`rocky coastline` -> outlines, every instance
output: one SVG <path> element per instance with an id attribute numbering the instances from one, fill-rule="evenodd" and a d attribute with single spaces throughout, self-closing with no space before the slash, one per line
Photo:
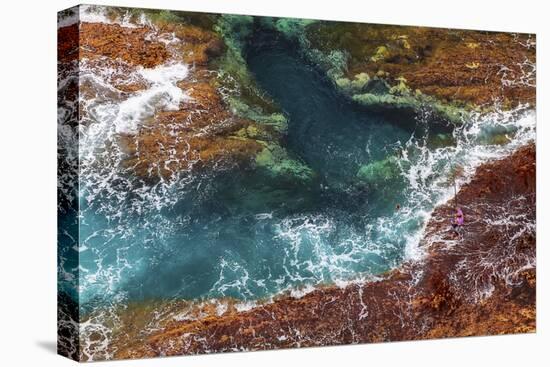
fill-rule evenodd
<path id="1" fill-rule="evenodd" d="M 479 166 L 472 181 L 463 186 L 457 194 L 464 209 L 468 224 L 461 239 L 454 238 L 449 230 L 449 214 L 455 199 L 435 209 L 420 245 L 428 253 L 420 262 L 409 262 L 377 280 L 361 284 L 354 284 L 341 288 L 333 286 L 317 289 L 300 298 L 288 296 L 249 311 L 232 313 L 222 316 L 210 316 L 192 321 L 174 321 L 135 345 L 129 344 L 117 351 L 117 358 L 135 358 L 243 350 L 253 350 L 425 339 L 464 336 L 536 332 L 535 203 L 535 146 L 532 144 L 519 149 L 509 157 Z"/>
<path id="2" fill-rule="evenodd" d="M 409 26 L 373 25 L 366 27 L 358 23 L 318 22 L 307 22 L 280 20 L 275 23 L 275 27 L 289 38 L 296 40 L 310 60 L 324 69 L 337 88 L 356 102 L 370 108 L 381 109 L 399 108 L 432 113 L 433 117 L 459 123 L 471 112 L 488 112 L 497 109 L 511 109 L 521 104 L 536 105 L 534 83 L 536 51 L 534 35 L 478 31 L 456 30 Z"/>
<path id="3" fill-rule="evenodd" d="M 323 70 L 337 89 L 351 100 L 373 110 L 391 110 L 402 109 L 459 124 L 472 112 L 484 113 L 498 109 L 511 109 L 520 105 L 535 107 L 535 42 L 531 35 L 466 31 L 404 26 L 374 25 L 340 22 L 319 22 L 310 20 L 266 18 L 259 23 L 250 16 L 199 14 L 186 16 L 176 12 L 147 11 L 152 23 L 129 28 L 119 24 L 82 22 L 78 40 L 78 58 L 98 67 L 116 67 L 122 72 L 135 71 L 137 67 L 154 68 L 160 65 L 181 62 L 191 65 L 190 75 L 178 84 L 189 102 L 175 110 L 155 112 L 135 135 L 120 134 L 120 142 L 124 146 L 125 164 L 135 175 L 149 180 L 168 179 L 193 168 L 239 165 L 264 170 L 277 179 L 311 180 L 314 174 L 305 164 L 289 156 L 283 144 L 287 129 L 286 117 L 274 101 L 261 90 L 248 70 L 245 59 L 247 44 L 256 32 L 273 31 L 295 43 L 308 60 Z M 136 94 L 148 86 L 144 81 L 124 81 L 115 79 L 111 81 L 121 93 Z M 59 28 L 61 62 L 68 43 L 64 40 L 73 26 Z M 125 9 L 111 8 L 109 15 L 113 20 L 125 13 Z M 92 99 L 95 92 L 83 85 L 80 91 Z"/>

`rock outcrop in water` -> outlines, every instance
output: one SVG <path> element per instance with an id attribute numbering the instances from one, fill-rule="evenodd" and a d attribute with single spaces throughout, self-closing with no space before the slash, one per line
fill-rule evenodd
<path id="1" fill-rule="evenodd" d="M 129 167 L 140 177 L 149 178 L 161 177 L 168 178 L 179 171 L 188 170 L 195 164 L 211 167 L 221 160 L 248 159 L 260 150 L 261 146 L 254 140 L 237 137 L 236 132 L 255 122 L 237 118 L 225 107 L 214 84 L 216 77 L 206 66 L 210 56 L 214 56 L 223 50 L 218 47 L 219 40 L 214 33 L 191 26 L 181 26 L 160 27 L 154 30 L 149 27 L 124 27 L 118 24 L 88 23 L 81 24 L 80 41 L 80 58 L 93 67 L 109 67 L 111 62 L 115 68 L 127 70 L 127 74 L 120 73 L 118 78 L 109 80 L 118 90 L 131 96 L 139 94 L 149 87 L 147 81 L 128 79 L 127 75 L 136 71 L 136 67 L 153 68 L 166 64 L 187 63 L 195 66 L 190 76 L 177 84 L 186 95 L 186 101 L 175 109 L 154 111 L 133 134 L 122 132 L 119 137 L 125 152 L 124 164 Z M 96 91 L 83 85 L 82 90 L 90 100 Z"/>
<path id="2" fill-rule="evenodd" d="M 227 47 L 219 32 L 213 30 L 215 24 L 223 22 L 223 17 L 203 15 L 190 19 L 160 19 L 152 17 L 154 24 L 128 24 L 82 22 L 79 35 L 79 58 L 90 69 L 116 70 L 108 77 L 108 83 L 114 87 L 111 98 L 120 99 L 137 96 L 151 87 L 150 83 L 142 78 L 130 77 L 144 68 L 149 70 L 181 63 L 189 66 L 189 75 L 177 83 L 186 99 L 175 108 L 153 110 L 148 116 L 140 116 L 140 112 L 133 112 L 130 117 L 144 120 L 131 132 L 120 131 L 119 140 L 123 147 L 124 160 L 123 164 L 141 178 L 158 180 L 158 178 L 169 179 L 179 172 L 199 168 L 230 167 L 238 165 L 263 167 L 275 176 L 296 174 L 300 180 L 305 176 L 311 177 L 312 173 L 300 162 L 290 159 L 279 141 L 285 134 L 286 120 L 273 103 L 266 97 L 261 97 L 247 71 L 239 49 Z M 80 88 L 86 99 L 91 100 L 105 93 L 85 84 Z M 60 55 L 65 55 L 63 38 L 69 33 L 65 27 L 60 29 Z M 115 9 L 111 15 L 115 20 L 119 15 Z"/>
<path id="3" fill-rule="evenodd" d="M 359 103 L 372 108 L 404 108 L 416 110 L 427 109 L 449 120 L 460 121 L 465 112 L 477 109 L 511 108 L 521 104 L 535 105 L 535 64 L 536 54 L 535 41 L 533 35 L 417 27 L 335 22 L 296 23 L 294 27 L 284 27 L 278 22 L 275 27 L 291 38 L 297 40 L 308 57 L 324 69 L 338 88 Z"/>
<path id="4" fill-rule="evenodd" d="M 107 68 L 114 66 L 122 73 L 109 81 L 122 93 L 135 94 L 147 89 L 148 83 L 142 80 L 123 80 L 124 73 L 131 73 L 139 67 L 152 68 L 182 61 L 191 66 L 190 76 L 177 84 L 187 95 L 187 102 L 175 110 L 156 112 L 145 121 L 135 135 L 121 134 L 120 141 L 124 144 L 125 165 L 143 178 L 170 178 L 175 173 L 197 167 L 243 164 L 265 168 L 271 175 L 310 180 L 314 173 L 300 161 L 290 158 L 280 142 L 286 131 L 286 120 L 277 106 L 256 85 L 243 57 L 249 39 L 258 26 L 250 16 L 221 16 L 205 14 L 185 18 L 154 13 L 149 14 L 153 23 L 133 25 L 83 22 L 80 31 L 79 57 L 93 66 Z M 449 120 L 460 121 L 466 112 L 476 108 L 511 107 L 524 103 L 534 105 L 535 51 L 534 41 L 529 36 L 500 33 L 460 31 L 432 28 L 307 21 L 280 19 L 271 24 L 265 20 L 261 27 L 274 29 L 299 44 L 309 59 L 324 69 L 338 88 L 358 103 L 374 109 L 390 109 L 403 108 L 418 111 L 428 109 Z M 63 49 L 65 29 L 60 29 L 60 55 L 64 55 Z M 84 85 L 82 89 L 88 98 L 94 98 L 95 92 Z M 114 7 L 112 17 L 120 16 Z"/>
<path id="5" fill-rule="evenodd" d="M 170 54 L 167 50 L 164 44 L 158 41 L 146 41 L 146 37 L 150 31 L 147 27 L 131 28 L 123 27 L 117 24 L 87 23 L 82 23 L 80 27 L 80 39 L 81 43 L 79 53 L 80 59 L 95 59 L 105 57 L 111 59 L 121 59 L 130 64 L 136 66 L 141 66 L 147 68 L 154 67 L 165 62 L 170 58 Z"/>
<path id="6" fill-rule="evenodd" d="M 248 311 L 220 316 L 210 316 L 192 321 L 175 321 L 136 344 L 120 348 L 115 356 L 123 358 L 244 350 L 258 350 L 280 348 L 451 337 L 458 336 L 503 334 L 535 331 L 535 175 L 535 146 L 531 145 L 519 149 L 509 157 L 480 166 L 473 179 L 459 190 L 458 200 L 465 213 L 466 224 L 462 239 L 453 238 L 449 230 L 449 215 L 455 200 L 436 208 L 420 246 L 428 253 L 423 260 L 406 264 L 379 279 L 363 284 L 354 284 L 341 288 L 330 286 L 315 290 L 300 298 L 285 296 L 273 302 Z"/>

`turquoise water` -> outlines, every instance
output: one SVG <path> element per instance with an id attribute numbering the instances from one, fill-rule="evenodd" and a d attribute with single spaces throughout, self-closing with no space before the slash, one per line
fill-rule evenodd
<path id="1" fill-rule="evenodd" d="M 282 108 L 289 118 L 289 132 L 286 147 L 316 172 L 319 176 L 319 183 L 324 188 L 315 201 L 323 207 L 344 210 L 350 215 L 356 214 L 362 218 L 367 214 L 375 215 L 383 215 L 394 209 L 395 204 L 404 199 L 402 191 L 405 180 L 397 175 L 389 182 L 382 182 L 393 187 L 387 192 L 388 200 L 381 199 L 379 190 L 361 185 L 357 178 L 357 172 L 362 165 L 382 160 L 390 156 L 398 157 L 398 153 L 403 144 L 417 131 L 417 122 L 412 114 L 403 111 L 383 114 L 370 111 L 350 102 L 348 98 L 338 93 L 322 73 L 310 65 L 294 50 L 298 47 L 268 32 L 258 35 L 248 50 L 248 64 L 260 85 Z"/>
<path id="2" fill-rule="evenodd" d="M 288 119 L 288 134 L 283 143 L 292 158 L 314 170 L 314 179 L 304 182 L 287 178 L 274 179 L 262 170 L 237 170 L 228 166 L 206 173 L 193 172 L 183 173 L 174 181 L 151 184 L 138 179 L 120 165 L 121 152 L 117 151 L 112 121 L 119 109 L 95 99 L 84 106 L 87 112 L 80 138 L 81 175 L 79 197 L 81 214 L 80 243 L 77 249 L 80 258 L 79 295 L 82 309 L 131 300 L 184 298 L 198 300 L 210 298 L 231 297 L 247 301 L 273 296 L 283 291 L 367 277 L 397 267 L 404 259 L 416 256 L 423 225 L 436 204 L 449 195 L 448 175 L 455 163 L 472 164 L 468 150 L 478 145 L 479 127 L 458 129 L 441 121 L 429 120 L 406 111 L 374 112 L 351 103 L 336 91 L 330 82 L 295 51 L 297 47 L 269 33 L 257 33 L 247 50 L 247 62 L 259 85 L 281 107 Z M 89 71 L 82 67 L 83 81 L 103 89 L 105 83 L 95 70 Z M 432 146 L 435 137 L 450 142 L 447 146 Z M 74 267 L 75 263 L 65 263 L 64 267 Z"/>

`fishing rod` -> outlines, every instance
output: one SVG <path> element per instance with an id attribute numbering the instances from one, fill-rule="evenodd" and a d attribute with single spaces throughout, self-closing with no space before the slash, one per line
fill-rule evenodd
<path id="1" fill-rule="evenodd" d="M 454 191 L 455 207 L 455 211 L 458 208 L 457 197 L 456 179 L 456 172 L 454 176 L 453 174 Z"/>

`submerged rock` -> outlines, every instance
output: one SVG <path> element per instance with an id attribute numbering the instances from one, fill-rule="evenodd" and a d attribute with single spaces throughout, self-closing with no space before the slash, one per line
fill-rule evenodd
<path id="1" fill-rule="evenodd" d="M 265 146 L 263 150 L 256 156 L 256 163 L 258 167 L 267 169 L 270 176 L 275 179 L 280 180 L 299 183 L 309 183 L 315 176 L 313 170 L 303 163 L 295 159 L 290 158 L 286 150 L 278 145 L 274 144 L 270 144 Z"/>
<path id="2" fill-rule="evenodd" d="M 497 145 L 504 145 L 510 143 L 511 139 L 509 135 L 502 133 L 504 134 L 499 134 L 492 136 L 488 142 L 488 144 Z"/>
<path id="3" fill-rule="evenodd" d="M 456 144 L 456 141 L 452 134 L 444 133 L 440 133 L 436 134 L 430 134 L 428 138 L 427 143 L 428 148 L 432 149 L 444 147 L 453 146 Z"/>
<path id="4" fill-rule="evenodd" d="M 276 112 L 269 114 L 264 112 L 260 107 L 256 106 L 252 107 L 241 100 L 237 98 L 229 98 L 229 104 L 232 112 L 240 116 L 257 122 L 265 126 L 269 126 L 282 135 L 286 134 L 288 126 L 288 123 L 286 117 L 282 113 Z"/>
<path id="5" fill-rule="evenodd" d="M 412 94 L 407 90 L 399 89 L 392 89 L 390 93 L 385 94 L 371 93 L 356 94 L 352 96 L 352 100 L 364 106 L 376 110 L 381 110 L 404 109 L 419 112 L 424 110 L 428 110 L 445 119 L 446 121 L 456 123 L 462 123 L 464 118 L 468 117 L 468 112 L 462 108 L 454 104 L 444 104 L 432 97 L 426 96 L 419 92 Z"/>
<path id="6" fill-rule="evenodd" d="M 357 173 L 357 178 L 362 182 L 373 185 L 384 185 L 388 182 L 395 180 L 395 178 L 399 176 L 401 172 L 399 166 L 398 159 L 394 156 L 390 156 L 386 158 L 360 167 Z"/>

